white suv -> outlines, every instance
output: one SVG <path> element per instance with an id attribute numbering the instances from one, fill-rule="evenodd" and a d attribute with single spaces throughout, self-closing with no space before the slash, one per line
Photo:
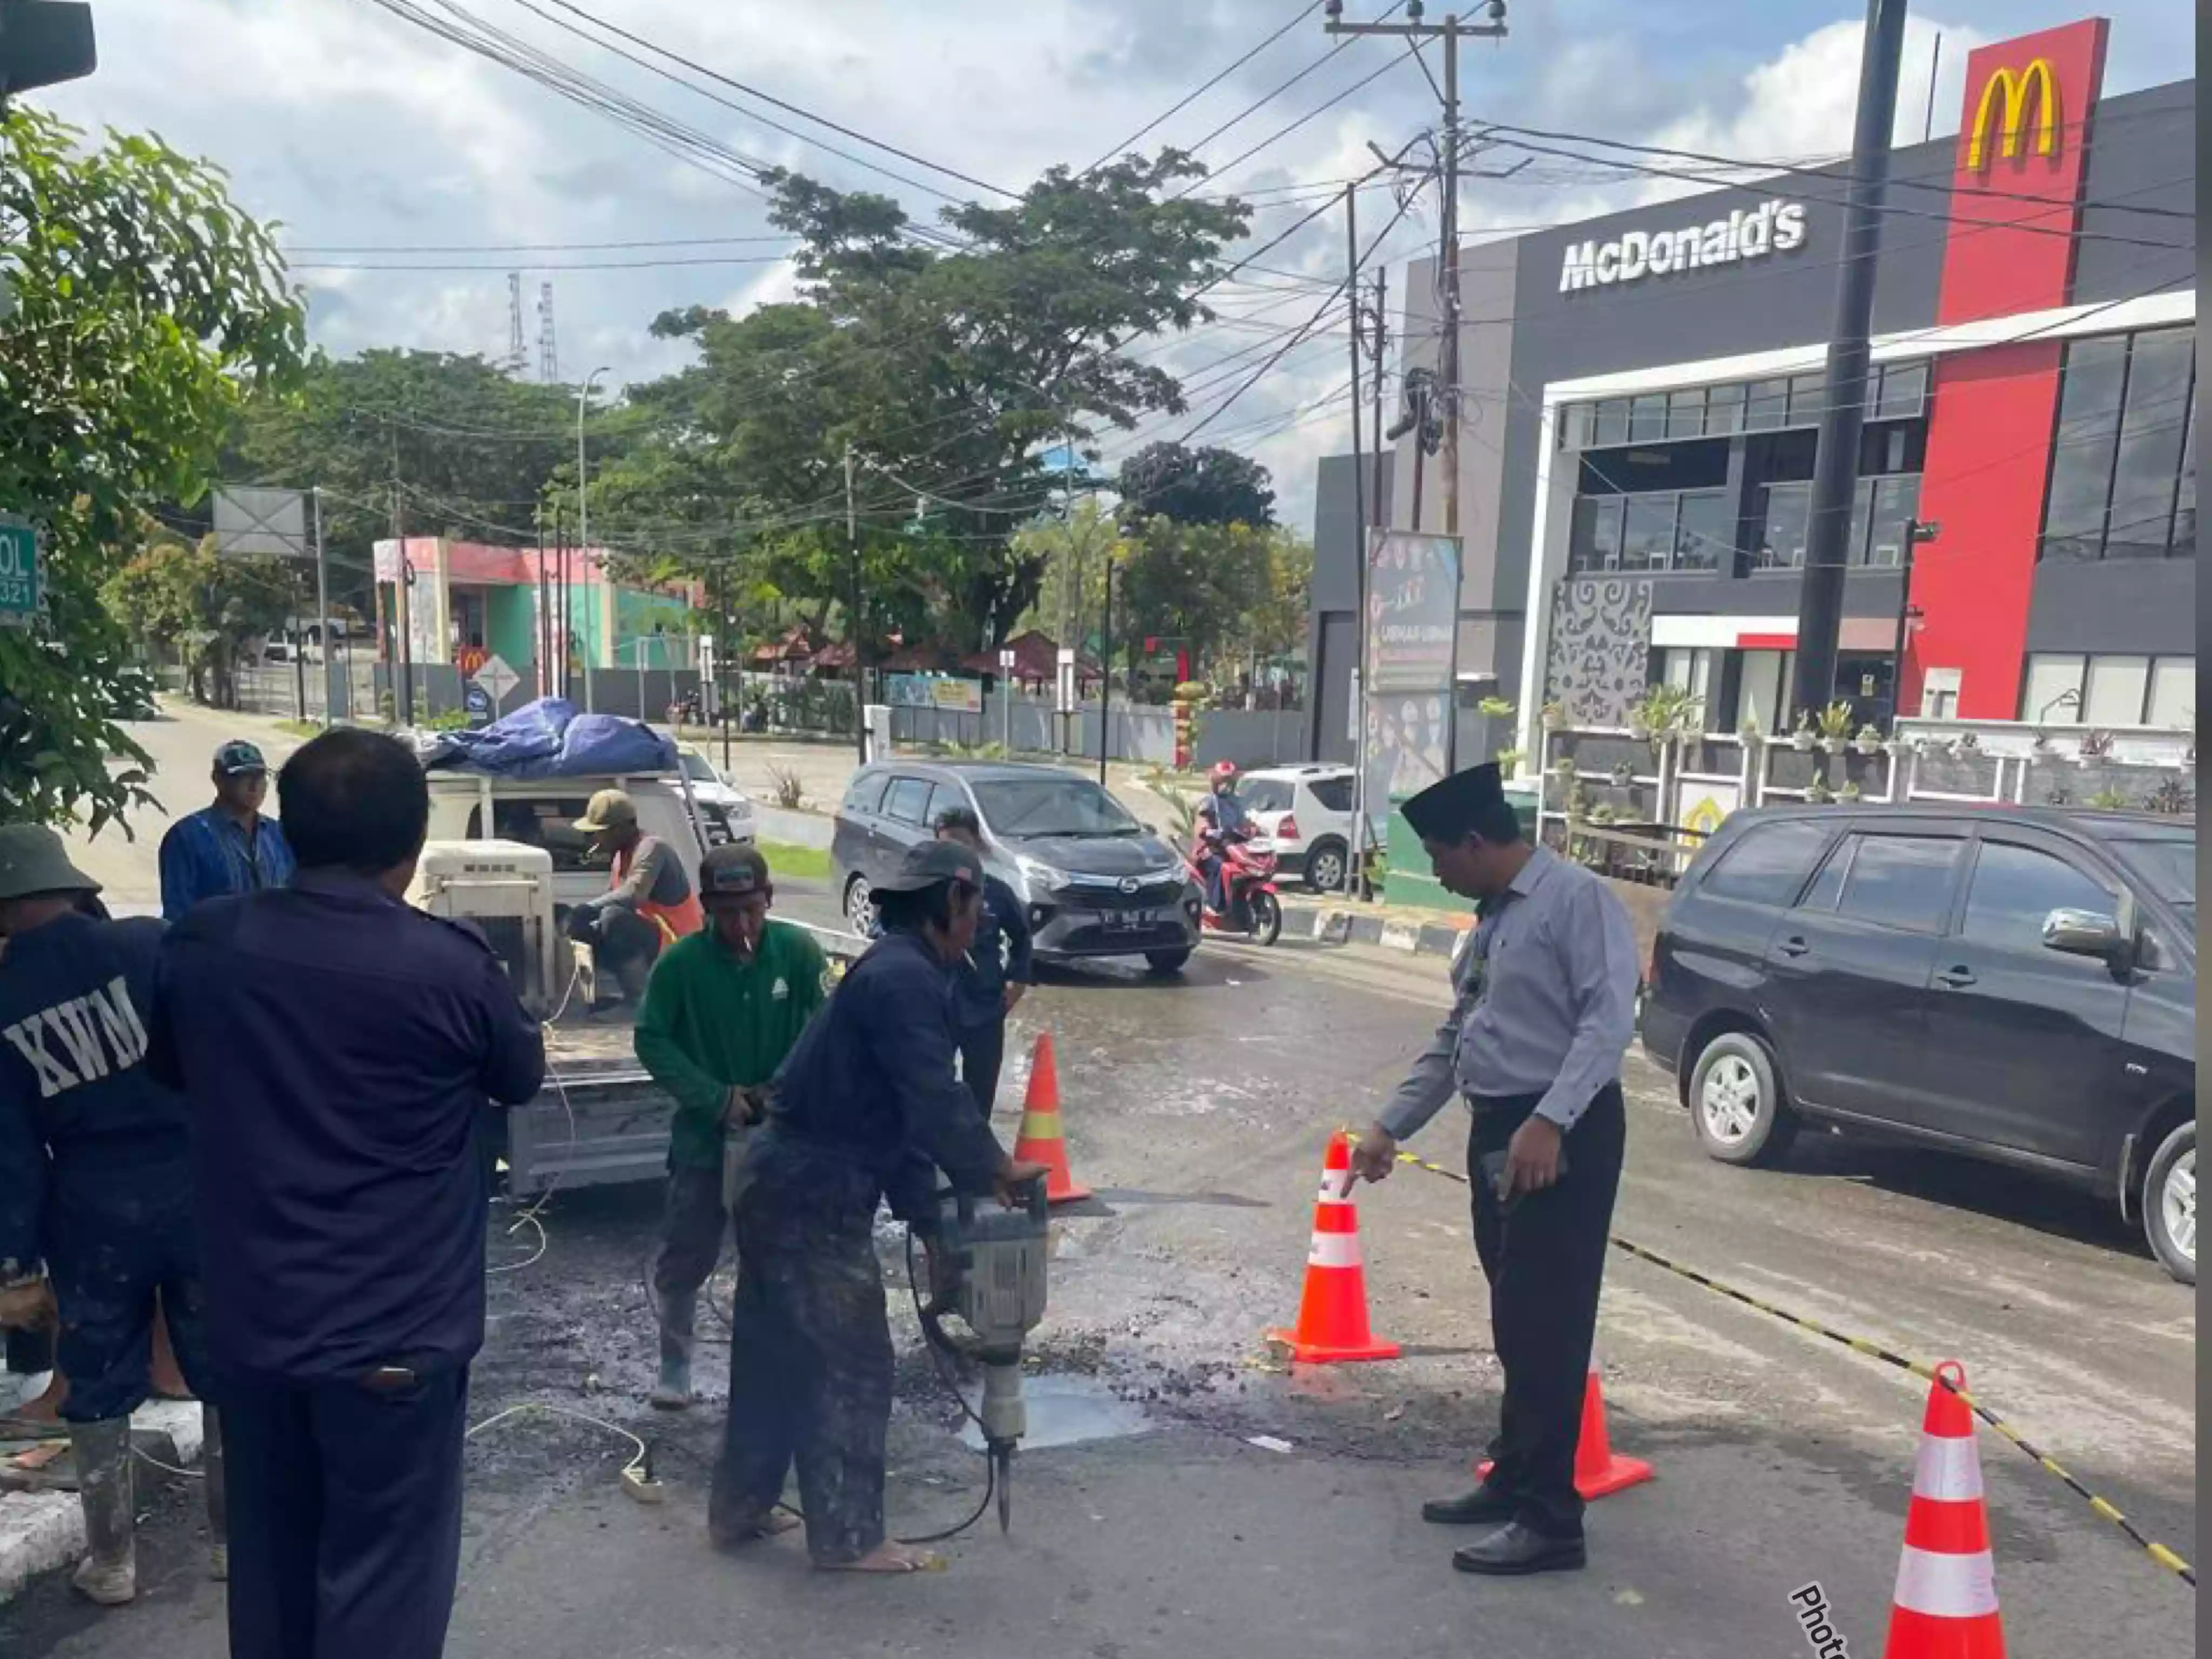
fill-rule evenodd
<path id="1" fill-rule="evenodd" d="M 1352 767 L 1313 764 L 1259 769 L 1242 774 L 1237 782 L 1237 795 L 1253 818 L 1257 834 L 1273 845 L 1281 874 L 1302 877 L 1310 889 L 1324 892 L 1342 892 L 1352 838 L 1354 775 Z M 1371 833 L 1362 839 L 1369 851 L 1375 846 Z"/>

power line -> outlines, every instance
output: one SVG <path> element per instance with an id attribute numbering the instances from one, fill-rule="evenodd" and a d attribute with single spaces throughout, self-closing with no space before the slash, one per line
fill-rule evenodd
<path id="1" fill-rule="evenodd" d="M 1122 154 L 1132 145 L 1182 111 L 1305 21 L 1327 0 L 1312 0 L 1282 26 L 1163 112 L 1108 149 L 1081 174 L 1085 177 Z"/>
<path id="2" fill-rule="evenodd" d="M 793 256 L 787 254 L 744 256 L 687 256 L 624 259 L 532 263 L 529 269 L 544 271 L 652 269 L 677 267 L 775 264 L 788 263 Z M 386 262 L 349 260 L 287 260 L 288 269 L 301 270 L 338 270 L 505 273 L 509 268 L 503 264 L 436 262 Z"/>
<path id="3" fill-rule="evenodd" d="M 1413 55 L 1410 46 L 1407 51 L 1389 60 L 1371 72 L 1346 88 L 1319 106 L 1283 126 L 1207 175 L 1215 179 L 1231 173 L 1255 156 L 1363 89 Z M 1334 196 L 1325 199 L 1334 201 Z"/>
<path id="4" fill-rule="evenodd" d="M 668 247 L 700 247 L 769 243 L 789 243 L 797 240 L 791 233 L 758 235 L 547 243 L 371 245 L 294 245 L 283 250 L 288 254 L 348 255 L 476 253 L 491 255 L 519 252 L 619 251 Z"/>

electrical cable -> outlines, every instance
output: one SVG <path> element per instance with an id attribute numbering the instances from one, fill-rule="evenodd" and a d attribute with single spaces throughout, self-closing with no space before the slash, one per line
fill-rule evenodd
<path id="1" fill-rule="evenodd" d="M 1079 176 L 1087 177 L 1111 161 L 1127 152 L 1127 148 L 1178 113 L 1303 23 L 1324 4 L 1327 0 L 1311 0 L 1283 25 L 1163 112 L 1108 149 Z"/>

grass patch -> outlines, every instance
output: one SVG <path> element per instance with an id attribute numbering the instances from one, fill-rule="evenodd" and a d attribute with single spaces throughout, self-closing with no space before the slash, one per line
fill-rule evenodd
<path id="1" fill-rule="evenodd" d="M 289 736 L 307 739 L 320 735 L 324 728 L 318 722 L 288 719 L 277 721 L 276 725 L 278 731 Z"/>
<path id="2" fill-rule="evenodd" d="M 826 881 L 831 876 L 832 867 L 830 850 L 770 841 L 760 841 L 756 844 L 769 864 L 772 876 Z"/>

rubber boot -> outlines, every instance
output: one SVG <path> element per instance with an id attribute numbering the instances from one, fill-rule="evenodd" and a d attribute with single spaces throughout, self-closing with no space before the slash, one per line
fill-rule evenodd
<path id="1" fill-rule="evenodd" d="M 136 1589 L 135 1517 L 130 1422 L 127 1417 L 70 1425 L 70 1436 L 89 1550 L 71 1580 L 76 1590 L 100 1606 L 119 1605 L 134 1600 Z"/>
<path id="2" fill-rule="evenodd" d="M 202 1467 L 205 1482 L 206 1510 L 210 1537 L 210 1570 L 211 1578 L 219 1583 L 228 1580 L 228 1546 L 226 1470 L 221 1419 L 215 1407 L 202 1404 L 203 1425 Z"/>
<path id="3" fill-rule="evenodd" d="M 687 1410 L 694 1401 L 691 1377 L 691 1358 L 694 1346 L 697 1293 L 669 1292 L 656 1297 L 659 1325 L 659 1381 L 650 1397 L 651 1405 L 665 1410 Z"/>

